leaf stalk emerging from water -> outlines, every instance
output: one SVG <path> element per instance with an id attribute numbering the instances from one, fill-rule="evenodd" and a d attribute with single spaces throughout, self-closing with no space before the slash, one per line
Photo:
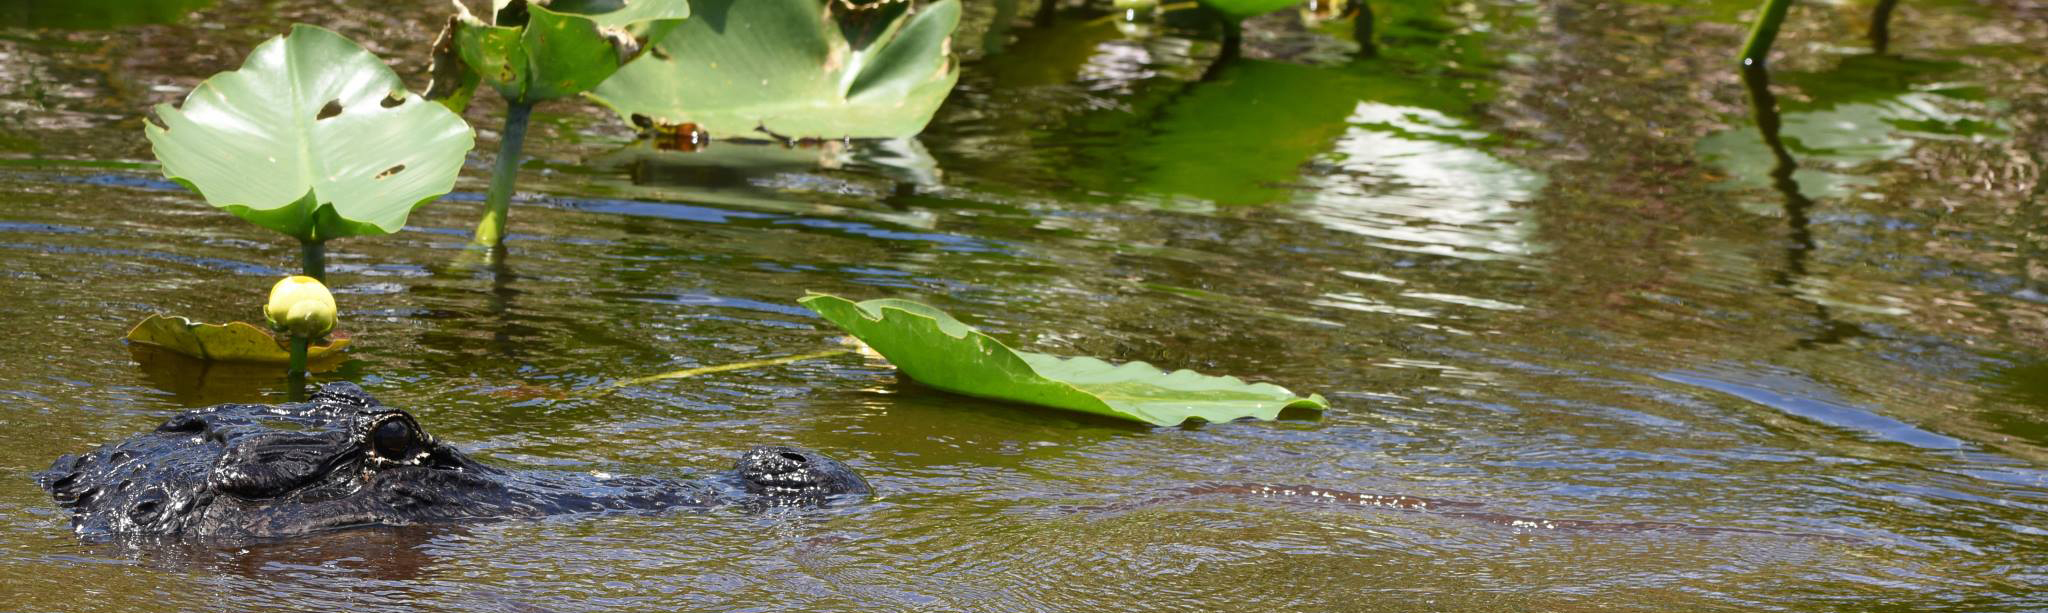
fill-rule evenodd
<path id="1" fill-rule="evenodd" d="M 1764 0 L 1756 20 L 1743 47 L 1739 58 L 1742 65 L 1760 65 L 1764 63 L 1791 4 L 1791 0 Z"/>
<path id="2" fill-rule="evenodd" d="M 501 246 L 504 240 L 510 199 L 515 187 L 520 158 L 532 108 L 532 102 L 508 101 L 507 114 L 502 132 L 499 152 L 486 200 L 486 211 L 476 230 L 472 243 L 472 247 L 489 248 Z"/>

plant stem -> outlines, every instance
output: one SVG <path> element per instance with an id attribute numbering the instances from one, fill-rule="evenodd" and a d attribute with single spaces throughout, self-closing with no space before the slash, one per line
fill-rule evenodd
<path id="1" fill-rule="evenodd" d="M 1222 46 L 1216 63 L 1226 63 L 1235 60 L 1241 54 L 1242 40 L 1242 26 L 1240 20 L 1233 17 L 1222 15 L 1219 11 L 1218 15 L 1222 18 L 1223 35 Z"/>
<path id="2" fill-rule="evenodd" d="M 1890 17 L 1897 3 L 1897 0 L 1879 0 L 1874 9 L 1868 35 L 1874 53 L 1881 55 L 1887 53 L 1889 34 L 1888 26 Z"/>
<path id="3" fill-rule="evenodd" d="M 301 261 L 303 274 L 325 283 L 325 266 L 326 260 L 324 246 L 324 240 L 302 240 L 302 246 Z"/>
<path id="4" fill-rule="evenodd" d="M 833 349 L 791 356 L 680 370 L 653 375 L 618 381 L 597 390 L 601 394 L 608 394 L 620 388 L 669 379 L 689 377 L 706 374 L 771 366 L 832 356 L 854 352 L 850 349 Z"/>
<path id="5" fill-rule="evenodd" d="M 1370 6 L 1365 0 L 1357 0 L 1351 7 L 1353 23 L 1353 30 L 1354 38 L 1360 47 L 1356 57 L 1363 58 L 1371 58 L 1377 56 L 1377 48 L 1374 40 L 1375 18 Z"/>
<path id="6" fill-rule="evenodd" d="M 290 363 L 287 386 L 288 399 L 292 401 L 302 400 L 307 373 L 308 354 L 310 339 L 300 335 L 293 335 L 290 340 Z"/>
<path id="7" fill-rule="evenodd" d="M 487 210 L 474 235 L 471 245 L 479 247 L 495 247 L 503 244 L 510 199 L 515 186 L 521 153 L 532 107 L 530 102 L 509 101 L 501 138 L 500 147 L 486 201 Z"/>
<path id="8" fill-rule="evenodd" d="M 1788 11 L 1792 0 L 1764 0 L 1756 20 L 1742 49 L 1739 59 L 1743 65 L 1762 65 L 1768 56 L 1771 46 Z"/>
<path id="9" fill-rule="evenodd" d="M 311 340 L 305 336 L 293 335 L 290 340 L 290 371 L 297 373 L 303 373 L 307 371 L 308 353 Z"/>
<path id="10" fill-rule="evenodd" d="M 1221 45 L 1217 55 L 1205 69 L 1198 80 L 1202 82 L 1210 82 L 1215 80 L 1225 67 L 1235 64 L 1241 55 L 1242 37 L 1241 21 L 1211 6 L 1204 4 L 1199 7 L 1217 21 L 1222 34 Z"/>

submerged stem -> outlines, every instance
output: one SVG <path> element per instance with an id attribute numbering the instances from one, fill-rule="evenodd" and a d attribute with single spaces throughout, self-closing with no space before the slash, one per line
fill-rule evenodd
<path id="1" fill-rule="evenodd" d="M 669 379 L 682 378 L 706 374 L 771 366 L 837 355 L 854 352 L 850 349 L 833 349 L 823 351 L 775 358 L 687 369 L 619 381 L 597 390 L 598 394 L 608 394 L 620 388 Z"/>
<path id="2" fill-rule="evenodd" d="M 520 157 L 532 107 L 530 102 L 509 101 L 500 143 L 500 147 L 486 201 L 486 211 L 475 232 L 471 245 L 479 247 L 496 247 L 502 245 L 505 235 L 509 203 L 516 181 Z"/>
<path id="3" fill-rule="evenodd" d="M 302 266 L 302 274 L 325 283 L 325 269 L 326 259 L 324 247 L 324 240 L 302 240 L 301 262 Z"/>
<path id="4" fill-rule="evenodd" d="M 1743 47 L 1739 58 L 1743 65 L 1760 65 L 1764 63 L 1781 25 L 1788 11 L 1792 0 L 1764 0 L 1756 20 Z"/>

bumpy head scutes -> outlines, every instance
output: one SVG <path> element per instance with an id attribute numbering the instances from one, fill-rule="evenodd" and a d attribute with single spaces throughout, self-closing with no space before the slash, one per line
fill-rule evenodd
<path id="1" fill-rule="evenodd" d="M 505 471 L 481 464 L 426 432 L 412 413 L 383 405 L 352 383 L 328 383 L 307 402 L 276 405 L 230 404 L 180 413 L 152 431 L 81 454 L 64 456 L 35 478 L 60 506 L 73 510 L 73 528 L 82 535 L 171 536 L 215 539 L 276 538 L 338 528 L 404 525 L 618 510 L 738 505 L 754 508 L 818 505 L 848 494 L 867 495 L 869 486 L 844 465 L 813 452 L 789 447 L 765 447 L 746 453 L 735 470 L 708 481 L 688 482 L 642 477 L 614 477 L 552 471 Z"/>

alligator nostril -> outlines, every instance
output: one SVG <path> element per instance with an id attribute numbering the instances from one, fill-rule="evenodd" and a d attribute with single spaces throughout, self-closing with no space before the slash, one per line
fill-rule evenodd
<path id="1" fill-rule="evenodd" d="M 800 454 L 792 452 L 780 452 L 779 454 L 781 457 L 796 463 L 801 464 L 807 463 L 807 458 Z"/>

